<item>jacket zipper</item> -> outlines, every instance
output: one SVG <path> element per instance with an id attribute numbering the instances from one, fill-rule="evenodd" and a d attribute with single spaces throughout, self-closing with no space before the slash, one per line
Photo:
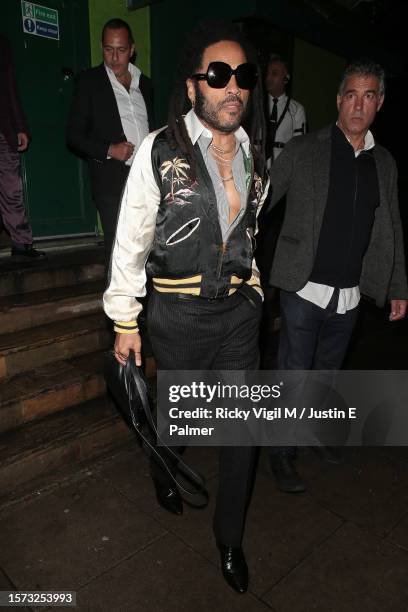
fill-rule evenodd
<path id="1" fill-rule="evenodd" d="M 224 255 L 227 249 L 227 242 L 223 242 L 220 246 L 220 255 L 217 268 L 217 288 L 215 297 L 218 297 L 219 285 L 219 281 L 221 274 Z"/>
<path id="2" fill-rule="evenodd" d="M 352 248 L 353 238 L 355 231 L 356 204 L 357 202 L 358 180 L 358 165 L 357 158 L 355 158 L 355 186 L 353 203 L 352 218 L 352 222 L 349 242 L 348 247 L 347 257 L 345 259 L 344 271 L 344 275 L 343 280 L 346 273 L 350 258 Z"/>

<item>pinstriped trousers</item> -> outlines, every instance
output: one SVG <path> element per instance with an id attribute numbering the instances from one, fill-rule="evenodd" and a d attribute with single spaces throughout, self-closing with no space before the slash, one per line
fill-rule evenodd
<path id="1" fill-rule="evenodd" d="M 14 244 L 19 245 L 32 244 L 32 231 L 27 219 L 24 207 L 22 184 L 20 173 L 20 157 L 18 152 L 13 151 L 2 133 L 0 131 L 0 214 L 2 221 Z"/>
<path id="2" fill-rule="evenodd" d="M 258 335 L 263 302 L 256 291 L 252 289 L 253 295 L 251 300 L 238 292 L 227 298 L 219 300 L 208 300 L 195 296 L 179 294 L 152 292 L 149 300 L 147 319 L 148 330 L 158 369 L 175 370 L 236 370 L 257 369 L 259 365 Z M 253 477 L 255 451 L 254 447 L 240 447 L 228 446 L 219 449 L 219 478 L 213 527 L 216 539 L 223 544 L 240 547 Z M 152 460 L 151 469 L 153 478 L 167 484 L 166 473 Z M 171 466 L 171 462 L 165 454 L 165 449 L 157 448 Z M 177 473 L 177 465 L 172 464 L 173 473 Z"/>

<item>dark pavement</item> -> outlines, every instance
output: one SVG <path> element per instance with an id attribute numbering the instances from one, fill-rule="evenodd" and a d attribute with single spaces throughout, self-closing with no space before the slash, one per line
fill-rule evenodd
<path id="1" fill-rule="evenodd" d="M 77 610 L 164 612 L 215 612 L 219 610 L 293 612 L 404 612 L 408 610 L 408 448 L 348 448 L 342 465 L 327 464 L 311 449 L 300 449 L 297 466 L 309 486 L 306 494 L 289 495 L 277 491 L 270 473 L 266 451 L 262 450 L 243 544 L 250 570 L 249 593 L 237 596 L 223 581 L 211 529 L 217 474 L 217 450 L 210 448 L 190 448 L 187 453 L 188 460 L 206 475 L 211 496 L 210 506 L 202 511 L 185 506 L 184 516 L 173 516 L 158 508 L 149 476 L 146 459 L 137 444 L 132 441 L 103 457 L 35 482 L 28 488 L 15 491 L 12 499 L 4 502 L 0 512 L 0 590 L 73 590 L 77 592 Z M 365 306 L 346 365 L 351 369 L 406 369 L 407 323 L 388 324 L 384 312 Z"/>

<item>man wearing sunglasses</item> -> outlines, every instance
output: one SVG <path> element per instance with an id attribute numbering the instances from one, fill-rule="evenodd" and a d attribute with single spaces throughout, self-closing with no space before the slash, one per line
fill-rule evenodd
<path id="1" fill-rule="evenodd" d="M 145 295 L 146 275 L 152 279 L 153 288 L 148 307 L 148 329 L 158 369 L 201 370 L 242 370 L 258 368 L 258 334 L 262 305 L 259 275 L 253 256 L 253 239 L 256 229 L 256 217 L 266 195 L 267 185 L 264 160 L 252 147 L 254 141 L 264 137 L 264 126 L 260 77 L 251 48 L 231 24 L 212 22 L 202 24 L 189 36 L 183 53 L 169 110 L 168 126 L 147 137 L 136 155 L 122 200 L 110 272 L 110 284 L 104 296 L 105 312 L 115 323 L 116 336 L 115 351 L 117 360 L 124 365 L 130 349 L 134 349 L 139 366 L 141 345 L 136 321 L 142 307 L 138 298 Z M 241 545 L 245 516 L 253 474 L 254 448 L 227 446 L 219 450 L 219 482 L 214 520 L 214 531 L 221 558 L 223 575 L 230 586 L 241 594 L 247 590 L 248 571 Z M 170 513 L 183 514 L 183 503 L 179 492 L 160 464 L 152 463 L 152 475 L 159 504 Z M 177 466 L 163 453 L 172 474 L 176 474 Z M 241 126 L 246 113 L 250 131 L 249 135 Z"/>

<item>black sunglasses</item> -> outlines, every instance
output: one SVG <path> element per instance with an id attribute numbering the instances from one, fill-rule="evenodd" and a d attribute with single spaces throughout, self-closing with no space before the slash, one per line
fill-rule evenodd
<path id="1" fill-rule="evenodd" d="M 225 87 L 229 82 L 232 76 L 235 75 L 238 87 L 242 89 L 251 90 L 255 88 L 258 77 L 258 70 L 256 64 L 250 63 L 246 63 L 239 65 L 236 69 L 232 69 L 231 66 L 226 63 L 216 61 L 218 62 L 211 62 L 209 65 L 206 73 L 200 73 L 192 75 L 192 78 L 199 80 L 206 80 L 208 85 L 213 88 L 220 89 Z"/>

